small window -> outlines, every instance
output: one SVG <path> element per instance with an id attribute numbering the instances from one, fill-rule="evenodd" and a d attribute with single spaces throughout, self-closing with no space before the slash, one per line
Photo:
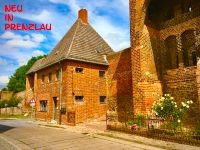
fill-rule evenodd
<path id="1" fill-rule="evenodd" d="M 79 67 L 75 68 L 76 73 L 83 73 L 83 68 L 77 68 Z"/>
<path id="2" fill-rule="evenodd" d="M 47 110 L 47 100 L 41 100 L 40 103 L 40 111 L 46 112 Z"/>
<path id="3" fill-rule="evenodd" d="M 41 82 L 44 83 L 45 81 L 45 76 L 43 74 L 42 77 Z"/>
<path id="4" fill-rule="evenodd" d="M 100 104 L 105 104 L 106 102 L 106 96 L 100 96 Z"/>
<path id="5" fill-rule="evenodd" d="M 105 71 L 99 71 L 99 77 L 105 77 Z"/>
<path id="6" fill-rule="evenodd" d="M 76 103 L 77 102 L 83 102 L 84 96 L 75 96 Z"/>
<path id="7" fill-rule="evenodd" d="M 49 73 L 48 77 L 48 81 L 51 82 L 52 80 L 52 73 Z"/>
<path id="8" fill-rule="evenodd" d="M 58 71 L 60 70 L 56 71 L 56 81 L 59 81 L 60 79 L 60 71 Z"/>

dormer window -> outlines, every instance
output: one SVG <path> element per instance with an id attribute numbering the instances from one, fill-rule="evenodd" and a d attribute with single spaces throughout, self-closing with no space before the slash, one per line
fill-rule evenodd
<path id="1" fill-rule="evenodd" d="M 96 53 L 100 53 L 101 49 L 102 49 L 102 45 L 98 46 L 96 49 Z"/>

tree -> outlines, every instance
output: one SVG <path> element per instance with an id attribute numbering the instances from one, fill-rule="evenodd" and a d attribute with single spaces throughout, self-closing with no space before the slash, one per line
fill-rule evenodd
<path id="1" fill-rule="evenodd" d="M 5 91 L 9 90 L 5 87 L 1 89 L 1 91 Z"/>
<path id="2" fill-rule="evenodd" d="M 14 74 L 10 77 L 7 87 L 9 91 L 18 92 L 23 91 L 25 90 L 26 78 L 26 74 L 27 72 L 32 66 L 36 61 L 42 58 L 48 56 L 46 55 L 43 56 L 33 57 L 29 60 L 27 64 L 20 67 L 16 70 Z"/>

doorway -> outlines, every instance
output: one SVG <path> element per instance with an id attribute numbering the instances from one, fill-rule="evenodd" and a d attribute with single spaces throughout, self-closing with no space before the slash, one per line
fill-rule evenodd
<path id="1" fill-rule="evenodd" d="M 53 119 L 56 121 L 57 107 L 57 97 L 53 97 L 54 104 L 53 111 Z"/>

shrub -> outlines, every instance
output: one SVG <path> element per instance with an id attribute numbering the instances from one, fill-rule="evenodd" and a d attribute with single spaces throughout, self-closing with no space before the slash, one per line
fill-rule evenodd
<path id="1" fill-rule="evenodd" d="M 138 124 L 136 125 L 140 126 L 145 127 L 146 123 L 145 125 L 146 120 L 146 116 L 145 118 L 144 114 L 140 113 L 138 114 L 137 114 L 135 118 L 133 120 L 129 120 L 128 123 L 128 125 Z"/>
<path id="2" fill-rule="evenodd" d="M 195 129 L 195 133 L 198 138 L 200 138 L 200 122 L 199 122 L 196 127 Z"/>
<path id="3" fill-rule="evenodd" d="M 8 102 L 8 107 L 17 107 L 18 105 L 22 100 L 21 98 L 13 97 L 11 97 Z"/>
<path id="4" fill-rule="evenodd" d="M 0 108 L 5 108 L 5 104 L 7 104 L 7 107 L 17 107 L 18 105 L 22 100 L 21 98 L 13 97 L 12 97 L 8 100 L 0 100 Z"/>
<path id="5" fill-rule="evenodd" d="M 146 116 L 145 118 L 144 114 L 141 113 L 137 114 L 137 115 L 134 120 L 134 123 L 140 126 L 144 127 L 146 124 L 145 125 L 146 120 Z"/>
<path id="6" fill-rule="evenodd" d="M 0 100 L 0 108 L 4 108 L 5 106 L 5 102 L 6 104 L 7 100 Z"/>
<path id="7" fill-rule="evenodd" d="M 190 104 L 191 104 L 194 102 L 192 101 L 181 102 L 181 104 L 179 107 L 175 101 L 174 103 L 174 98 L 169 95 L 171 94 L 165 94 L 165 95 L 161 97 L 158 101 L 155 101 L 152 107 L 153 114 L 154 112 L 156 116 L 163 118 L 168 121 L 169 121 L 169 126 L 174 126 L 174 129 L 179 126 L 180 126 L 181 120 L 184 113 L 189 110 Z"/>

